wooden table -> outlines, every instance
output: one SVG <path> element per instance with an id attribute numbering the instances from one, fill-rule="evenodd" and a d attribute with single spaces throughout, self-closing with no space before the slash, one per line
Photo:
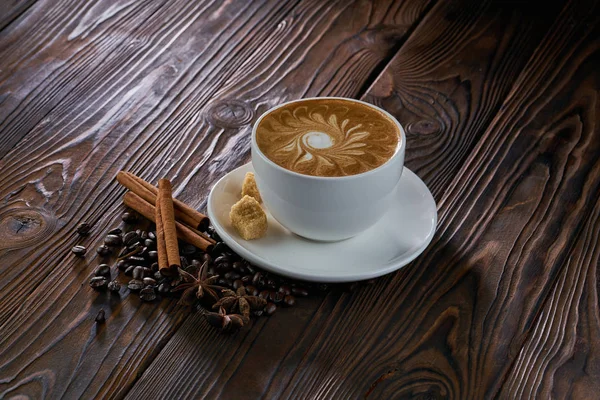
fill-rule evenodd
<path id="1" fill-rule="evenodd" d="M 309 0 L 303 1 L 73 0 L 7 0 L 0 7 L 0 398 L 121 398 L 322 399 L 452 398 L 457 399 L 600 398 L 599 260 L 600 256 L 600 6 L 597 1 L 518 2 L 415 0 L 392 1 Z M 210 187 L 224 174 L 249 160 L 249 127 L 263 111 L 285 100 L 326 95 L 360 98 L 389 110 L 406 126 L 408 145 L 405 164 L 428 184 L 440 208 L 437 232 L 429 248 L 409 266 L 351 292 L 337 289 L 299 301 L 295 308 L 280 311 L 272 317 L 256 319 L 251 326 L 232 336 L 219 334 L 202 317 L 168 299 L 143 305 L 137 297 L 94 292 L 86 283 L 98 262 L 93 250 L 81 261 L 69 249 L 81 241 L 73 231 L 82 220 L 94 223 L 94 233 L 83 241 L 92 248 L 98 245 L 107 229 L 119 223 L 123 191 L 113 179 L 120 169 L 133 171 L 152 181 L 165 175 L 173 180 L 178 198 L 203 210 Z M 93 319 L 101 308 L 107 311 L 107 323 L 98 328 Z"/>

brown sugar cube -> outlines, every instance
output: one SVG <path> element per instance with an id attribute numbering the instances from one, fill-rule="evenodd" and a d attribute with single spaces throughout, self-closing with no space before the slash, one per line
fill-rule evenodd
<path id="1" fill-rule="evenodd" d="M 231 207 L 230 215 L 231 223 L 244 240 L 249 240 L 261 238 L 267 233 L 267 218 L 264 211 L 256 199 L 248 195 L 246 195 Z"/>
<path id="2" fill-rule="evenodd" d="M 254 198 L 260 203 L 262 200 L 259 192 L 257 186 L 254 175 L 255 174 L 251 172 L 247 172 L 244 179 L 242 187 L 242 196 L 248 195 Z"/>

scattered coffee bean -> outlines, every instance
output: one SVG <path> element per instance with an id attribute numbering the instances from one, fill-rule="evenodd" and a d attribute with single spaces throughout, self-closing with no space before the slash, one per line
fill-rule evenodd
<path id="1" fill-rule="evenodd" d="M 264 312 L 269 316 L 273 315 L 277 309 L 277 306 L 273 303 L 269 302 L 266 306 Z"/>
<path id="2" fill-rule="evenodd" d="M 189 265 L 187 258 L 183 256 L 180 256 L 180 265 L 183 270 L 187 269 Z"/>
<path id="3" fill-rule="evenodd" d="M 131 263 L 144 264 L 146 261 L 147 260 L 143 257 L 137 256 L 129 256 L 127 259 L 127 261 Z"/>
<path id="4" fill-rule="evenodd" d="M 143 279 L 144 275 L 144 268 L 141 266 L 136 266 L 134 270 L 133 271 L 133 279 L 139 280 Z"/>
<path id="5" fill-rule="evenodd" d="M 147 239 L 148 237 L 148 232 L 144 231 L 141 231 L 139 235 L 141 240 L 143 241 Z"/>
<path id="6" fill-rule="evenodd" d="M 266 286 L 270 289 L 275 290 L 277 288 L 277 284 L 276 284 L 275 280 L 271 279 L 268 279 Z"/>
<path id="7" fill-rule="evenodd" d="M 157 260 L 158 258 L 158 252 L 153 250 L 148 252 L 148 258 L 151 260 Z"/>
<path id="8" fill-rule="evenodd" d="M 271 301 L 277 304 L 283 301 L 283 300 L 285 296 L 283 293 L 279 292 L 271 291 L 270 293 L 270 297 Z"/>
<path id="9" fill-rule="evenodd" d="M 253 296 L 257 296 L 259 295 L 259 291 L 256 287 L 249 285 L 250 286 L 246 286 L 246 291 L 248 295 Z"/>
<path id="10" fill-rule="evenodd" d="M 263 290 L 258 294 L 258 298 L 259 297 L 268 301 L 270 292 L 267 290 Z"/>
<path id="11" fill-rule="evenodd" d="M 154 279 L 158 281 L 164 278 L 160 271 L 155 271 L 153 275 Z"/>
<path id="12" fill-rule="evenodd" d="M 237 280 L 241 278 L 241 275 L 238 273 L 234 271 L 230 271 L 226 273 L 225 272 L 224 277 L 225 279 L 232 280 L 232 281 Z"/>
<path id="13" fill-rule="evenodd" d="M 121 286 L 118 281 L 114 280 L 110 282 L 109 282 L 107 287 L 108 287 L 109 290 L 113 292 L 119 292 Z"/>
<path id="14" fill-rule="evenodd" d="M 196 251 L 196 247 L 190 244 L 186 243 L 185 243 L 181 246 L 180 247 L 180 252 L 182 255 L 186 255 L 186 256 L 194 254 Z"/>
<path id="15" fill-rule="evenodd" d="M 238 279 L 233 282 L 233 289 L 236 290 L 239 288 L 244 286 L 244 283 L 242 281 Z"/>
<path id="16" fill-rule="evenodd" d="M 232 252 L 230 248 L 223 242 L 219 241 L 213 248 L 211 253 L 212 257 L 220 255 L 227 252 L 227 253 L 231 253 Z"/>
<path id="17" fill-rule="evenodd" d="M 139 241 L 140 238 L 136 231 L 132 231 L 127 233 L 123 236 L 123 242 L 126 246 L 130 246 Z"/>
<path id="18" fill-rule="evenodd" d="M 157 281 L 154 279 L 150 277 L 144 277 L 143 280 L 143 282 L 145 285 L 154 286 L 157 284 Z"/>
<path id="19" fill-rule="evenodd" d="M 211 263 L 212 261 L 212 256 L 211 258 L 210 254 L 206 253 L 204 255 L 203 253 L 202 260 L 204 262 Z"/>
<path id="20" fill-rule="evenodd" d="M 283 300 L 283 304 L 286 306 L 290 307 L 295 305 L 296 303 L 295 297 L 291 295 L 286 295 Z"/>
<path id="21" fill-rule="evenodd" d="M 121 218 L 124 222 L 131 223 L 137 221 L 137 215 L 133 212 L 124 212 L 121 217 Z"/>
<path id="22" fill-rule="evenodd" d="M 131 276 L 133 275 L 133 271 L 138 267 L 134 265 L 130 265 L 125 269 L 124 274 L 127 276 Z"/>
<path id="23" fill-rule="evenodd" d="M 232 266 L 233 270 L 243 275 L 247 272 L 243 262 L 239 261 L 237 261 L 232 264 Z"/>
<path id="24" fill-rule="evenodd" d="M 95 318 L 95 322 L 99 324 L 103 324 L 105 321 L 105 312 L 102 308 L 98 313 Z"/>
<path id="25" fill-rule="evenodd" d="M 256 271 L 255 270 L 252 266 L 247 263 L 246 262 L 245 268 L 248 274 L 254 275 Z"/>
<path id="26" fill-rule="evenodd" d="M 300 287 L 294 287 L 291 289 L 291 293 L 296 296 L 305 297 L 309 296 L 307 295 L 309 294 L 307 289 Z"/>
<path id="27" fill-rule="evenodd" d="M 259 282 L 261 281 L 262 277 L 263 277 L 261 272 L 256 272 L 253 277 L 252 282 L 253 285 L 255 286 L 259 286 Z"/>
<path id="28" fill-rule="evenodd" d="M 156 233 L 153 231 L 149 231 L 148 234 L 148 239 L 155 241 L 156 239 Z"/>
<path id="29" fill-rule="evenodd" d="M 283 285 L 279 287 L 278 291 L 282 293 L 287 296 L 287 295 L 291 295 L 291 289 L 290 287 L 286 285 Z"/>
<path id="30" fill-rule="evenodd" d="M 97 276 L 90 279 L 89 285 L 93 288 L 96 289 L 104 289 L 107 287 L 108 281 L 105 276 Z"/>
<path id="31" fill-rule="evenodd" d="M 72 252 L 76 255 L 81 257 L 81 256 L 85 255 L 86 251 L 87 251 L 86 247 L 85 247 L 81 245 L 77 245 L 72 248 Z"/>
<path id="32" fill-rule="evenodd" d="M 245 285 L 251 284 L 253 276 L 251 275 L 246 275 L 241 278 Z"/>
<path id="33" fill-rule="evenodd" d="M 94 271 L 94 275 L 97 276 L 103 276 L 109 279 L 110 279 L 111 272 L 110 271 L 110 267 L 106 264 L 99 264 Z"/>
<path id="34" fill-rule="evenodd" d="M 81 223 L 76 229 L 76 232 L 81 236 L 85 236 L 89 235 L 90 231 L 91 231 L 92 227 L 89 223 L 83 222 L 85 223 Z"/>
<path id="35" fill-rule="evenodd" d="M 129 265 L 129 263 L 125 260 L 118 260 L 116 264 L 117 269 L 121 271 L 125 271 Z"/>
<path id="36" fill-rule="evenodd" d="M 117 235 L 114 235 L 110 234 L 105 237 L 104 242 L 107 246 L 117 247 L 122 245 L 122 240 L 121 236 Z"/>
<path id="37" fill-rule="evenodd" d="M 170 293 L 171 288 L 170 287 L 167 283 L 161 283 L 158 287 L 158 292 L 161 294 L 166 294 Z"/>
<path id="38" fill-rule="evenodd" d="M 100 245 L 96 250 L 98 254 L 102 256 L 106 256 L 111 254 L 111 250 L 108 246 L 104 245 Z"/>
<path id="39" fill-rule="evenodd" d="M 153 271 L 148 267 L 143 267 L 143 271 L 144 277 L 149 277 L 153 275 Z"/>
<path id="40" fill-rule="evenodd" d="M 120 258 L 121 258 L 127 255 L 129 252 L 128 248 L 123 248 L 119 253 L 117 257 Z"/>
<path id="41" fill-rule="evenodd" d="M 119 227 L 112 229 L 109 231 L 108 231 L 107 235 L 121 235 L 123 233 L 121 228 L 117 228 Z"/>
<path id="42" fill-rule="evenodd" d="M 156 272 L 160 269 L 159 268 L 158 262 L 153 262 L 155 263 L 152 263 L 150 267 L 152 271 L 152 272 Z"/>
<path id="43" fill-rule="evenodd" d="M 262 310 L 257 310 L 253 311 L 253 315 L 257 317 L 259 317 L 263 315 L 264 311 L 264 310 L 260 309 Z"/>
<path id="44" fill-rule="evenodd" d="M 137 279 L 133 279 L 129 281 L 128 286 L 129 290 L 133 291 L 137 291 L 141 290 L 144 286 L 143 282 Z"/>
<path id="45" fill-rule="evenodd" d="M 156 247 L 156 242 L 150 239 L 146 239 L 144 242 L 144 246 L 150 249 L 155 249 Z"/>
<path id="46" fill-rule="evenodd" d="M 147 286 L 140 291 L 140 298 L 144 301 L 154 301 L 156 298 L 156 294 L 153 288 L 149 286 Z"/>
<path id="47" fill-rule="evenodd" d="M 229 257 L 225 255 L 220 255 L 222 256 L 218 256 L 214 261 L 215 264 L 218 265 L 223 263 L 231 261 Z"/>
<path id="48" fill-rule="evenodd" d="M 126 254 L 130 254 L 135 252 L 135 254 L 140 254 L 142 250 L 143 252 L 143 247 L 139 241 L 137 241 L 135 242 L 126 248 Z"/>
<path id="49" fill-rule="evenodd" d="M 218 273 L 223 275 L 231 270 L 231 264 L 228 262 L 223 262 L 221 263 L 216 265 L 216 270 Z"/>

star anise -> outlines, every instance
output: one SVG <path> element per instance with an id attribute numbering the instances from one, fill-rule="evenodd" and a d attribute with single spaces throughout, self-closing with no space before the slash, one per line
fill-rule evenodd
<path id="1" fill-rule="evenodd" d="M 241 315 L 237 314 L 230 314 L 228 315 L 223 307 L 219 307 L 219 312 L 206 312 L 205 315 L 208 322 L 213 326 L 219 328 L 224 332 L 232 332 L 237 330 L 244 326 L 244 319 Z"/>
<path id="2" fill-rule="evenodd" d="M 229 312 L 233 312 L 237 308 L 244 319 L 245 324 L 249 321 L 250 314 L 250 310 L 262 309 L 267 304 L 266 300 L 257 296 L 252 296 L 247 294 L 245 287 L 242 286 L 237 289 L 237 292 L 227 289 L 223 290 L 221 293 L 223 297 L 213 305 L 213 310 L 222 307 Z"/>
<path id="3" fill-rule="evenodd" d="M 218 292 L 225 290 L 225 288 L 214 284 L 218 279 L 218 276 L 208 277 L 207 270 L 207 261 L 199 269 L 197 277 L 179 268 L 179 273 L 185 282 L 180 284 L 173 289 L 173 292 L 184 290 L 178 304 L 180 304 L 189 306 L 194 304 L 197 299 L 203 299 L 209 301 L 211 305 L 219 300 Z"/>

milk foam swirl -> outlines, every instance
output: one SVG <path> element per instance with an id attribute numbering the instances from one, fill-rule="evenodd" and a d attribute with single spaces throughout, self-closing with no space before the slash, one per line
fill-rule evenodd
<path id="1" fill-rule="evenodd" d="M 396 124 L 387 116 L 378 110 L 361 103 L 340 99 L 312 99 L 292 103 L 277 109 L 266 115 L 260 122 L 256 131 L 256 138 L 259 149 L 271 160 L 282 167 L 302 174 L 318 176 L 343 176 L 363 173 L 384 164 L 395 153 L 399 140 L 399 130 Z"/>

